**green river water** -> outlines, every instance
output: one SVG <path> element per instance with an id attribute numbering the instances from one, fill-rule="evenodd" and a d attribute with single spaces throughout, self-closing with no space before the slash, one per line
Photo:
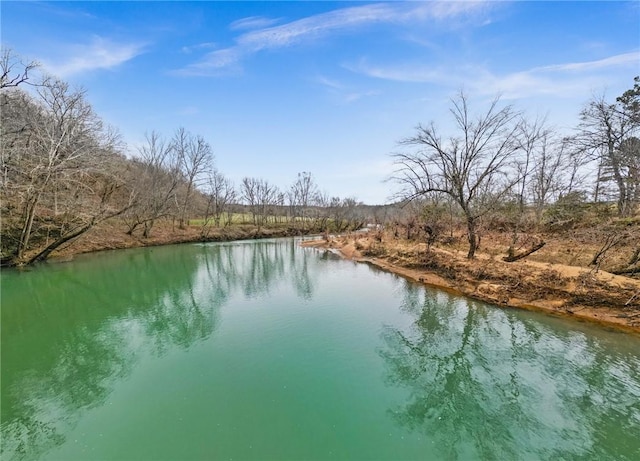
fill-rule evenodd
<path id="1" fill-rule="evenodd" d="M 1 460 L 198 460 L 221 459 L 294 460 L 365 459 L 378 460 L 640 460 L 640 337 L 525 311 L 501 309 L 417 285 L 367 265 L 343 260 L 329 252 L 301 248 L 297 239 L 278 239 L 265 241 L 183 245 L 108 252 L 80 257 L 71 262 L 45 264 L 26 271 L 3 271 L 1 282 Z"/>

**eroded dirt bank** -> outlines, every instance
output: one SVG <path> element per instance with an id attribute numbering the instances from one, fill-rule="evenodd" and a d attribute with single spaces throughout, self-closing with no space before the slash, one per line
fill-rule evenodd
<path id="1" fill-rule="evenodd" d="M 368 235 L 354 234 L 347 236 L 309 241 L 303 245 L 340 252 L 343 256 L 357 261 L 366 262 L 416 281 L 502 306 L 508 306 L 536 310 L 593 322 L 640 334 L 640 280 L 582 267 L 527 259 L 509 263 L 503 262 L 497 251 L 481 253 L 473 260 L 466 259 L 465 252 L 455 249 L 432 248 L 427 252 L 426 245 L 390 240 L 381 241 Z M 300 235 L 300 230 L 284 228 L 272 229 L 253 226 L 235 226 L 228 228 L 214 229 L 206 235 L 202 235 L 201 229 L 196 226 L 181 230 L 168 223 L 160 223 L 154 230 L 153 237 L 146 239 L 125 234 L 121 225 L 105 223 L 54 254 L 59 259 L 70 259 L 76 254 L 105 250 L 201 241 L 223 241 Z"/>
<path id="2" fill-rule="evenodd" d="M 556 315 L 579 319 L 640 334 L 640 281 L 600 270 L 596 271 L 579 267 L 523 260 L 507 263 L 496 257 L 480 254 L 473 260 L 468 260 L 463 253 L 432 248 L 428 252 L 425 245 L 410 246 L 395 242 L 380 242 L 371 237 L 354 235 L 304 242 L 304 246 L 335 251 L 352 260 L 368 263 L 418 282 L 452 291 L 493 304 L 546 312 Z"/>

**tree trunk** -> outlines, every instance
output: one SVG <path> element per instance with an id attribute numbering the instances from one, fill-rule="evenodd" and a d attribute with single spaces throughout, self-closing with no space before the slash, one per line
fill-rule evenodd
<path id="1" fill-rule="evenodd" d="M 35 215 L 35 211 L 36 207 L 39 197 L 35 196 L 27 202 L 25 210 L 25 219 L 19 242 L 18 247 L 16 251 L 16 257 L 19 261 L 23 258 L 24 254 L 28 247 Z"/>
<path id="2" fill-rule="evenodd" d="M 613 143 L 610 141 L 608 147 L 614 179 L 618 188 L 618 196 L 617 207 L 619 216 L 624 217 L 628 215 L 630 210 L 629 203 L 629 199 L 625 182 L 621 172 L 620 162 L 614 149 Z"/>
<path id="3" fill-rule="evenodd" d="M 65 243 L 80 236 L 92 228 L 99 223 L 111 218 L 115 217 L 123 213 L 130 208 L 130 205 L 115 212 L 104 215 L 101 217 L 94 216 L 88 223 L 67 234 L 63 235 L 47 246 L 36 255 L 29 259 L 26 263 L 27 265 L 47 259 L 51 253 Z"/>
<path id="4" fill-rule="evenodd" d="M 133 236 L 133 233 L 138 227 L 141 223 L 139 222 L 134 223 L 136 224 L 130 225 L 128 227 L 129 229 L 127 230 L 126 235 Z"/>
<path id="5" fill-rule="evenodd" d="M 191 197 L 192 189 L 192 178 L 188 185 L 187 190 L 185 194 L 185 198 L 184 203 L 182 207 L 181 214 L 179 221 L 179 229 L 185 229 L 186 227 L 189 203 Z"/>
<path id="6" fill-rule="evenodd" d="M 144 223 L 143 238 L 149 238 L 151 230 L 154 224 L 154 221 L 156 220 L 149 220 Z"/>
<path id="7" fill-rule="evenodd" d="M 34 263 L 38 261 L 42 261 L 46 259 L 53 251 L 65 243 L 81 235 L 87 231 L 94 226 L 94 221 L 77 230 L 58 239 L 47 246 L 41 251 L 36 255 L 27 261 L 26 264 L 29 265 Z"/>
<path id="8" fill-rule="evenodd" d="M 469 246 L 469 250 L 467 256 L 468 259 L 472 259 L 475 257 L 475 253 L 478 247 L 478 242 L 477 227 L 476 218 L 467 216 L 467 225 Z"/>

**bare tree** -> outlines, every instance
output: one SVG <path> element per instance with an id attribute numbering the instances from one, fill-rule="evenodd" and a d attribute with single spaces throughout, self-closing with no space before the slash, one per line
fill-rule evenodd
<path id="1" fill-rule="evenodd" d="M 634 136 L 626 139 L 621 143 L 620 152 L 621 161 L 626 166 L 626 180 L 627 198 L 630 203 L 634 205 L 640 204 L 640 138 Z"/>
<path id="2" fill-rule="evenodd" d="M 84 184 L 76 189 L 75 198 L 80 197 L 79 190 L 89 186 L 94 188 L 94 196 L 87 199 L 67 203 L 69 210 L 62 216 L 66 219 L 59 220 L 57 236 L 50 242 L 48 242 L 26 261 L 26 265 L 38 261 L 45 260 L 54 251 L 60 247 L 87 232 L 97 224 L 120 215 L 127 211 L 133 205 L 133 196 L 128 189 L 128 184 L 121 181 L 116 171 L 124 165 L 114 162 L 108 176 L 102 175 L 94 180 L 84 178 Z"/>
<path id="3" fill-rule="evenodd" d="M 582 111 L 578 135 L 574 138 L 579 149 L 589 153 L 600 162 L 600 170 L 606 169 L 617 190 L 617 206 L 619 215 L 626 216 L 632 211 L 632 205 L 635 194 L 635 182 L 629 182 L 629 178 L 634 176 L 635 170 L 639 162 L 640 152 L 633 150 L 625 149 L 625 144 L 640 132 L 640 120 L 635 110 L 637 96 L 632 95 L 627 97 L 623 95 L 615 104 L 608 103 L 603 96 L 593 97 Z M 597 181 L 603 180 L 601 174 Z"/>
<path id="4" fill-rule="evenodd" d="M 184 230 L 188 215 L 189 208 L 193 194 L 196 189 L 204 179 L 204 175 L 213 165 L 213 154 L 210 145 L 200 136 L 194 136 L 183 128 L 179 128 L 174 135 L 171 144 L 180 166 L 180 170 L 184 178 L 185 186 L 185 190 L 180 205 L 179 227 Z"/>
<path id="5" fill-rule="evenodd" d="M 518 208 L 521 215 L 524 213 L 527 200 L 526 194 L 531 176 L 534 172 L 537 158 L 541 156 L 542 152 L 546 149 L 548 141 L 551 136 L 551 130 L 547 126 L 545 118 L 537 118 L 532 121 L 523 118 L 518 125 L 517 137 L 520 149 L 520 155 L 517 162 L 517 177 L 519 181 L 516 185 L 517 189 Z"/>
<path id="6" fill-rule="evenodd" d="M 227 212 L 227 219 L 223 222 L 228 226 L 231 222 L 231 213 L 229 207 L 236 199 L 236 191 L 233 183 L 218 170 L 214 169 L 208 177 L 208 189 L 209 189 L 207 210 L 214 218 L 215 224 L 218 228 L 221 224 L 223 214 Z"/>
<path id="7" fill-rule="evenodd" d="M 258 191 L 260 180 L 256 178 L 248 177 L 243 177 L 240 188 L 241 197 L 245 204 L 247 204 L 252 215 L 253 224 L 258 224 L 259 204 Z"/>
<path id="8" fill-rule="evenodd" d="M 324 231 L 328 231 L 328 225 L 330 214 L 330 210 L 331 200 L 328 193 L 318 191 L 313 200 L 313 204 L 315 205 L 315 209 L 313 214 L 316 221 L 315 227 Z"/>
<path id="9" fill-rule="evenodd" d="M 139 173 L 136 192 L 136 204 L 125 217 L 128 228 L 127 234 L 132 235 L 139 226 L 143 226 L 143 237 L 148 238 L 157 219 L 170 215 L 174 209 L 176 201 L 176 192 L 181 179 L 180 170 L 180 163 L 171 144 L 166 142 L 156 131 L 145 135 L 146 143 L 139 150 L 139 158 L 137 162 Z"/>
<path id="10" fill-rule="evenodd" d="M 313 199 L 319 192 L 311 173 L 307 172 L 301 172 L 294 183 L 291 187 L 288 195 L 293 213 L 294 222 L 296 218 L 301 218 L 301 225 L 304 230 L 305 226 L 305 223 L 310 206 Z"/>
<path id="11" fill-rule="evenodd" d="M 11 88 L 17 87 L 18 85 L 29 82 L 30 74 L 40 66 L 36 61 L 24 62 L 12 49 L 3 47 L 0 51 L 0 89 Z"/>
<path id="12" fill-rule="evenodd" d="M 278 211 L 276 218 L 276 222 L 280 223 L 282 222 L 286 222 L 287 220 L 286 206 L 287 200 L 287 193 L 279 190 L 277 194 L 276 202 L 276 206 Z"/>
<path id="13" fill-rule="evenodd" d="M 275 207 L 278 203 L 280 196 L 280 191 L 276 186 L 263 179 L 246 177 L 242 181 L 240 189 L 242 199 L 247 204 L 252 215 L 254 225 L 261 225 L 266 224 L 269 214 L 275 214 Z"/>
<path id="14" fill-rule="evenodd" d="M 520 146 L 517 140 L 519 114 L 515 112 L 511 106 L 499 107 L 499 98 L 494 99 L 485 113 L 475 118 L 470 113 L 466 96 L 461 92 L 452 103 L 451 112 L 458 134 L 444 140 L 433 122 L 427 126 L 418 125 L 416 135 L 402 141 L 401 145 L 419 148 L 416 152 L 392 154 L 397 168 L 393 177 L 402 187 L 401 197 L 408 200 L 435 193 L 442 193 L 450 196 L 465 214 L 469 245 L 468 258 L 473 258 L 478 246 L 478 220 L 485 214 L 519 181 L 507 176 L 508 163 Z"/>
<path id="15" fill-rule="evenodd" d="M 271 184 L 266 180 L 258 180 L 256 191 L 257 193 L 257 202 L 259 206 L 259 213 L 261 217 L 261 224 L 266 224 L 268 220 L 269 215 L 274 216 L 275 214 L 275 206 L 277 205 L 280 192 L 276 185 Z"/>
<path id="16" fill-rule="evenodd" d="M 335 232 L 339 233 L 346 229 L 346 212 L 342 205 L 342 201 L 340 197 L 335 196 L 330 198 L 328 206 L 329 210 L 330 218 L 332 221 Z"/>
<path id="17" fill-rule="evenodd" d="M 363 214 L 360 209 L 364 203 L 358 201 L 356 197 L 348 197 L 343 199 L 342 205 L 345 209 L 346 217 L 348 224 L 348 228 L 354 230 L 361 228 L 365 225 L 366 221 L 364 214 Z"/>
<path id="18" fill-rule="evenodd" d="M 100 221 L 121 213 L 129 206 L 128 200 L 121 209 L 112 201 L 123 185 L 113 166 L 118 163 L 118 135 L 103 124 L 86 100 L 84 91 L 71 89 L 67 83 L 53 78 L 48 78 L 38 84 L 35 95 L 28 94 L 17 88 L 4 89 L 1 94 L 2 116 L 2 160 L 3 246 L 12 264 L 22 264 L 45 258 L 58 247 L 84 233 Z"/>
<path id="19" fill-rule="evenodd" d="M 565 175 L 563 168 L 570 161 L 567 151 L 567 143 L 562 141 L 555 141 L 548 132 L 540 140 L 539 149 L 535 152 L 533 160 L 534 165 L 531 174 L 531 179 L 529 186 L 532 197 L 536 215 L 536 219 L 538 223 L 541 221 L 543 212 L 546 206 L 559 192 L 563 190 Z"/>
<path id="20" fill-rule="evenodd" d="M 512 193 L 515 203 L 511 206 L 507 203 L 501 214 L 511 215 L 510 224 L 512 232 L 511 244 L 508 250 L 510 256 L 514 254 L 514 247 L 520 239 L 520 233 L 525 225 L 527 218 L 527 205 L 529 201 L 527 194 L 530 182 L 535 179 L 536 160 L 545 149 L 547 145 L 547 140 L 551 134 L 550 130 L 546 125 L 546 118 L 537 118 L 532 121 L 522 117 L 517 126 L 516 138 L 519 146 L 519 154 L 515 161 L 515 176 L 517 180 Z"/>

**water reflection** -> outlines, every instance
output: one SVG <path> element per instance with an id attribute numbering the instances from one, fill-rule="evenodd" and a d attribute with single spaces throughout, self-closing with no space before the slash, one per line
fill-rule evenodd
<path id="1" fill-rule="evenodd" d="M 309 272 L 309 260 L 313 255 L 300 249 L 298 239 L 288 239 L 279 241 L 275 240 L 257 242 L 251 245 L 244 243 L 233 243 L 213 245 L 202 245 L 199 257 L 202 263 L 200 277 L 210 283 L 209 289 L 213 289 L 220 300 L 225 299 L 230 293 L 240 290 L 247 298 L 259 298 L 269 294 L 272 290 L 281 288 L 281 283 L 291 283 L 297 295 L 302 298 L 308 300 L 312 298 L 314 287 L 313 280 Z"/>
<path id="2" fill-rule="evenodd" d="M 253 244 L 219 244 L 156 248 L 96 255 L 66 264 L 43 266 L 29 272 L 3 272 L 2 289 L 2 363 L 0 391 L 2 407 L 2 459 L 33 459 L 65 440 L 65 434 L 76 424 L 83 410 L 105 403 L 117 380 L 129 374 L 143 354 L 162 355 L 173 349 L 186 349 L 214 334 L 219 323 L 220 309 L 233 296 L 254 297 L 265 296 L 278 285 L 289 284 L 301 299 L 310 300 L 314 289 L 308 265 L 308 253 L 301 250 L 294 240 L 260 242 Z"/>
<path id="3" fill-rule="evenodd" d="M 432 291 L 407 283 L 401 308 L 415 318 L 410 331 L 387 326 L 382 335 L 385 347 L 379 351 L 387 366 L 386 378 L 389 384 L 406 388 L 410 396 L 404 404 L 390 410 L 390 415 L 401 425 L 424 434 L 432 440 L 444 459 L 640 459 L 640 442 L 637 435 L 640 424 L 640 359 L 635 351 L 613 355 L 597 340 L 574 330 L 553 329 L 549 326 L 516 317 L 513 312 L 491 309 L 481 304 Z"/>
<path id="4" fill-rule="evenodd" d="M 500 310 L 430 291 L 361 265 L 334 262 L 335 255 L 301 249 L 294 240 L 267 241 L 166 247 L 95 255 L 66 264 L 44 266 L 27 273 L 4 272 L 2 283 L 2 383 L 2 459 L 33 459 L 63 453 L 85 454 L 69 435 L 90 429 L 95 441 L 103 434 L 96 427 L 113 428 L 112 421 L 130 421 L 133 414 L 147 415 L 148 407 L 185 411 L 181 434 L 178 420 L 150 427 L 148 444 L 163 454 L 175 435 L 177 440 L 193 440 L 215 453 L 258 458 L 255 452 L 243 451 L 246 433 L 263 442 L 264 458 L 329 458 L 327 449 L 343 449 L 337 457 L 417 458 L 430 456 L 432 445 L 439 449 L 437 459 L 640 459 L 637 436 L 640 426 L 640 360 L 635 339 L 627 349 L 622 341 L 519 312 Z M 167 388 L 155 385 L 160 377 L 172 382 L 170 402 L 159 402 Z M 122 432 L 113 431 L 105 446 L 122 441 Z M 133 400 L 140 392 L 147 394 L 146 407 Z M 122 458 L 121 452 L 96 451 L 105 457 Z M 189 371 L 204 372 L 190 381 Z M 130 443 L 138 444 L 145 428 Z M 387 386 L 378 379 L 384 372 Z M 61 451 L 47 452 L 59 444 Z"/>

